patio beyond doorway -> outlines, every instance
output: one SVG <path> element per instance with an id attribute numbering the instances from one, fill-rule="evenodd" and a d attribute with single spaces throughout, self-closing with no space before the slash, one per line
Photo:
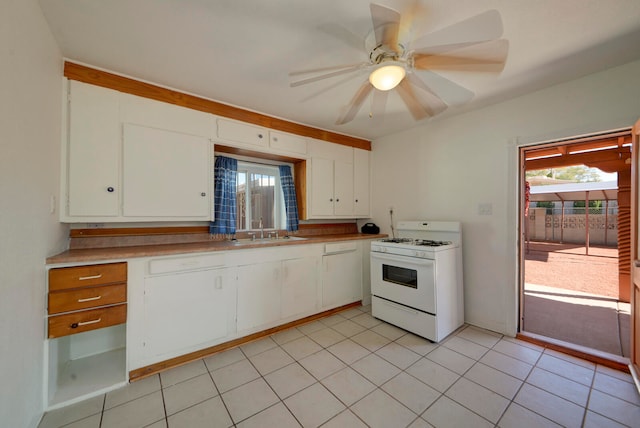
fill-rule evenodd
<path id="1" fill-rule="evenodd" d="M 579 345 L 618 356 L 629 357 L 629 303 L 618 302 L 618 251 L 616 247 L 604 246 L 591 246 L 587 256 L 585 247 L 580 244 L 562 244 L 550 242 L 528 242 L 525 248 L 525 278 L 523 326 L 524 331 Z"/>

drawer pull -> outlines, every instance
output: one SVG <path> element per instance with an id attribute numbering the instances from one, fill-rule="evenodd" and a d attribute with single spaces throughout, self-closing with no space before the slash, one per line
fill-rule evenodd
<path id="1" fill-rule="evenodd" d="M 71 324 L 71 328 L 76 328 L 82 326 L 93 324 L 95 324 L 101 322 L 101 318 L 97 318 L 99 319 L 84 322 L 80 322 Z"/>
<path id="2" fill-rule="evenodd" d="M 85 280 L 98 279 L 102 277 L 102 274 L 99 274 L 97 275 L 82 277 L 77 278 L 81 281 Z"/>
<path id="3" fill-rule="evenodd" d="M 87 298 L 79 299 L 77 301 L 78 303 L 82 303 L 85 302 L 98 300 L 102 298 L 102 297 L 100 294 L 99 296 Z"/>

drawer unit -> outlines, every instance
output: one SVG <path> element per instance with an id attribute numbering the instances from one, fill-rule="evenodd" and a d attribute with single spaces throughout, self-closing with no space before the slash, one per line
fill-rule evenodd
<path id="1" fill-rule="evenodd" d="M 126 322 L 126 297 L 127 263 L 114 263 L 108 264 L 58 268 L 49 270 L 48 321 L 49 328 L 48 337 L 53 338 L 82 332 L 110 326 Z M 108 307 L 118 304 L 123 307 L 112 309 Z M 55 315 L 67 312 L 72 312 L 64 315 Z M 98 310 L 92 308 L 104 308 Z"/>
<path id="2" fill-rule="evenodd" d="M 225 254 L 212 254 L 193 256 L 152 259 L 149 263 L 149 274 L 153 275 L 185 271 L 189 271 L 201 269 L 219 268 L 225 266 Z"/>
<path id="3" fill-rule="evenodd" d="M 48 272 L 48 299 L 46 355 L 47 401 L 50 410 L 124 385 L 127 379 L 126 341 L 127 323 L 127 262 L 50 268 Z"/>
<path id="4" fill-rule="evenodd" d="M 126 322 L 126 318 L 127 304 L 121 304 L 119 305 L 80 311 L 48 317 L 48 338 L 50 339 L 83 332 L 94 330 L 119 324 Z"/>
<path id="5" fill-rule="evenodd" d="M 49 291 L 56 291 L 96 285 L 101 285 L 124 282 L 127 282 L 127 263 L 122 263 L 102 264 L 60 268 L 54 268 L 49 271 Z"/>
<path id="6" fill-rule="evenodd" d="M 116 284 L 103 286 L 87 287 L 56 292 L 50 292 L 48 298 L 48 310 L 50 315 L 66 312 L 74 311 L 126 302 L 127 298 L 127 294 L 126 284 Z"/>

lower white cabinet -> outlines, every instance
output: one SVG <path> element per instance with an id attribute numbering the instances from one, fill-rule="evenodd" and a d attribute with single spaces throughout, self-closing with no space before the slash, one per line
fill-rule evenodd
<path id="1" fill-rule="evenodd" d="M 319 309 L 318 298 L 318 257 L 306 257 L 304 258 L 292 259 L 283 261 L 282 266 L 283 270 L 282 293 L 282 318 L 289 318 L 296 315 L 307 315 Z"/>
<path id="2" fill-rule="evenodd" d="M 362 299 L 362 249 L 359 241 L 343 241 L 324 245 L 318 244 L 226 251 L 131 260 L 128 264 L 129 302 L 130 311 L 127 326 L 127 357 L 129 370 L 134 370 L 222 343 Z"/>
<path id="3" fill-rule="evenodd" d="M 317 276 L 318 257 L 305 257 L 300 258 L 260 263 L 238 267 L 237 332 L 254 329 L 261 326 L 272 326 L 280 320 L 284 320 L 299 315 L 309 315 L 319 308 L 318 301 Z"/>
<path id="4" fill-rule="evenodd" d="M 352 241 L 338 244 L 325 244 L 325 253 L 322 257 L 322 309 L 329 309 L 358 301 L 362 299 L 362 253 L 358 242 Z"/>
<path id="5" fill-rule="evenodd" d="M 232 303 L 235 299 L 235 269 L 221 268 L 215 269 L 147 277 L 144 282 L 144 326 L 143 330 L 144 344 L 144 359 L 147 361 L 171 358 L 209 346 L 235 331 L 235 307 Z"/>
<path id="6" fill-rule="evenodd" d="M 277 321 L 280 317 L 281 311 L 281 292 L 282 288 L 280 279 L 281 273 L 281 262 L 266 262 L 242 266 L 238 267 L 237 329 L 239 332 Z"/>

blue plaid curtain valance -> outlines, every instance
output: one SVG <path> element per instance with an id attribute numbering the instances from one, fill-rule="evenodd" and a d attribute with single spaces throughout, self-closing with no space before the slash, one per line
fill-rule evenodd
<path id="1" fill-rule="evenodd" d="M 217 156 L 214 165 L 214 221 L 210 223 L 210 233 L 215 234 L 235 234 L 236 230 L 236 196 L 237 164 L 237 160 L 222 156 Z"/>
<path id="2" fill-rule="evenodd" d="M 297 231 L 299 224 L 298 210 L 294 183 L 290 166 L 286 165 L 279 165 L 280 180 L 284 198 L 286 215 L 286 231 Z"/>

